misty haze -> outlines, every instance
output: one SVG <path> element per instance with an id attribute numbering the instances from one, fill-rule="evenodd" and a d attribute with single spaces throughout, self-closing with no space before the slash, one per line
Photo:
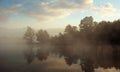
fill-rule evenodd
<path id="1" fill-rule="evenodd" d="M 98 0 L 0 0 L 0 72 L 120 72 L 120 9 L 119 11 L 120 5 L 117 3 L 120 3 L 120 1 L 110 0 L 106 0 L 102 1 Z"/>

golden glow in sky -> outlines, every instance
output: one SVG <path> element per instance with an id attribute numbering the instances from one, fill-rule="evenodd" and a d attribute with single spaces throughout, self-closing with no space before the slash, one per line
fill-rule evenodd
<path id="1" fill-rule="evenodd" d="M 0 27 L 13 28 L 22 28 L 28 26 L 30 26 L 36 28 L 63 28 L 68 24 L 74 25 L 78 25 L 81 19 L 85 17 L 86 16 L 93 16 L 93 17 L 96 21 L 107 20 L 112 21 L 120 18 L 120 9 L 119 11 L 120 5 L 117 3 L 120 3 L 120 1 L 118 0 L 117 1 L 116 3 L 116 0 L 102 0 L 104 1 L 98 0 L 0 0 Z"/>

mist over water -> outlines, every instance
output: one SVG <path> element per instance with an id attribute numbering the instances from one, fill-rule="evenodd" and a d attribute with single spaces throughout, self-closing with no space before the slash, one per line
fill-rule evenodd
<path id="1" fill-rule="evenodd" d="M 96 38 L 91 37 L 91 36 L 89 33 L 89 31 L 85 33 L 84 31 L 88 31 L 85 29 L 83 29 L 83 32 L 78 31 L 75 26 L 68 25 L 65 29 L 65 32 L 63 32 L 53 36 L 49 36 L 49 34 L 44 30 L 38 30 L 35 35 L 34 33 L 34 29 L 33 31 L 32 28 L 28 27 L 28 33 L 26 32 L 25 34 L 25 30 L 19 34 L 19 30 L 16 35 L 16 32 L 12 33 L 14 34 L 6 34 L 11 32 L 8 32 L 4 35 L 0 36 L 0 72 L 82 72 L 85 70 L 89 70 L 85 72 L 93 72 L 93 70 L 96 72 L 120 72 L 119 68 L 116 67 L 119 67 L 119 57 L 116 57 L 116 55 L 119 56 L 119 37 L 118 39 L 117 32 L 113 33 L 114 27 L 112 31 L 111 30 L 112 27 L 104 26 L 104 25 L 102 26 L 100 30 L 105 30 L 107 27 L 108 32 L 106 31 L 104 32 L 99 30 L 92 34 L 96 34 Z M 116 49 L 118 49 L 114 54 L 113 47 L 114 45 Z M 119 28 L 116 29 L 116 26 L 115 29 L 119 34 Z M 111 34 L 112 32 L 113 34 L 113 36 L 109 36 L 109 32 Z M 26 39 L 25 41 L 24 35 L 26 35 Z M 35 38 L 34 35 L 38 37 Z M 85 17 L 88 18 L 92 18 L 90 17 Z M 105 25 L 106 25 L 107 22 L 105 22 Z M 97 33 L 101 33 L 102 34 L 97 34 Z M 98 42 L 98 44 L 95 43 Z M 105 29 L 103 28 L 106 27 Z M 114 57 L 115 59 L 112 58 Z M 32 39 L 33 37 L 33 41 Z"/>
<path id="2" fill-rule="evenodd" d="M 31 64 L 27 64 L 27 62 L 24 56 L 24 53 L 23 53 L 27 48 L 28 50 L 28 46 L 27 46 L 22 38 L 15 38 L 9 37 L 11 38 L 2 38 L 0 42 L 0 71 L 3 72 L 82 72 L 82 70 L 79 64 L 74 64 L 70 66 L 66 64 L 66 62 L 64 58 L 65 57 L 59 57 L 56 55 L 52 55 L 48 56 L 47 60 L 41 61 L 39 61 L 36 57 L 34 60 Z M 95 72 L 119 72 L 119 70 L 117 70 L 114 68 L 107 69 L 101 68 L 97 68 L 99 69 L 95 69 Z"/>
<path id="3" fill-rule="evenodd" d="M 0 45 L 0 71 L 3 72 L 42 72 L 40 71 L 47 72 L 55 72 L 68 71 L 75 72 L 73 71 L 81 72 L 81 70 L 79 66 L 79 65 L 68 66 L 65 62 L 63 58 L 60 58 L 54 55 L 49 56 L 48 59 L 42 62 L 40 61 L 36 58 L 35 59 L 31 64 L 27 64 L 27 62 L 24 56 L 24 51 L 29 50 L 28 46 L 27 46 L 22 38 L 16 38 L 10 37 L 8 38 L 1 38 Z"/>
<path id="4" fill-rule="evenodd" d="M 0 48 L 0 52 L 3 57 L 5 57 L 8 61 L 17 62 L 22 62 L 23 60 L 23 53 L 22 53 L 27 46 L 25 44 L 22 38 L 15 38 L 12 37 L 8 38 L 2 38 L 0 42 L 1 42 Z"/>

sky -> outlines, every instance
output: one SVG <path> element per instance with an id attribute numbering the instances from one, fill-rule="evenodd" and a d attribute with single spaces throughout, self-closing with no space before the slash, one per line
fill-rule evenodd
<path id="1" fill-rule="evenodd" d="M 99 22 L 103 20 L 110 21 L 116 20 L 120 18 L 120 0 L 0 0 L 0 27 L 7 28 L 23 28 L 29 26 L 30 26 L 33 28 L 40 29 L 57 28 L 63 28 L 67 25 L 70 24 L 76 26 L 78 26 L 80 22 L 80 20 L 86 16 L 93 16 L 94 20 Z"/>

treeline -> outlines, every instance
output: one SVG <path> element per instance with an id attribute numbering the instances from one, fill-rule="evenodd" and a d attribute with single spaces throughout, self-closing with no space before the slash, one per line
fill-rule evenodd
<path id="1" fill-rule="evenodd" d="M 81 60 L 81 64 L 85 62 L 85 60 L 87 64 L 86 66 L 90 64 L 90 63 L 94 65 L 90 67 L 96 67 L 100 66 L 105 67 L 113 67 L 120 68 L 120 20 L 112 21 L 114 22 L 106 21 L 96 22 L 94 21 L 92 16 L 91 16 L 83 18 L 80 22 L 79 27 L 73 26 L 72 27 L 69 23 L 65 28 L 64 33 L 59 33 L 59 34 L 54 36 L 50 36 L 46 30 L 39 30 L 36 32 L 30 27 L 28 27 L 26 32 L 25 33 L 24 38 L 26 41 L 28 45 L 34 45 L 41 48 L 37 51 L 37 55 L 36 56 L 41 60 L 47 59 L 47 56 L 51 53 L 57 54 L 61 57 L 62 56 L 64 56 L 65 59 L 67 64 L 70 65 L 73 63 L 77 63 L 75 62 L 79 59 Z"/>

